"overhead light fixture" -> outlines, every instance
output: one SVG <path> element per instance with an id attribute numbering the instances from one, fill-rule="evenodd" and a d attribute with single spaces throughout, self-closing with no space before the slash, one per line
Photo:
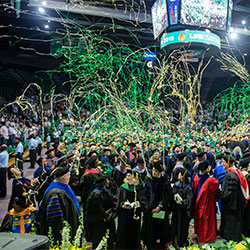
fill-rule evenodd
<path id="1" fill-rule="evenodd" d="M 49 29 L 49 25 L 46 24 L 44 27 L 47 29 Z"/>
<path id="2" fill-rule="evenodd" d="M 238 35 L 236 35 L 238 34 L 234 32 L 230 34 L 230 37 L 233 39 L 237 38 Z"/>
<path id="3" fill-rule="evenodd" d="M 40 7 L 39 6 L 38 11 L 41 13 L 45 13 L 45 9 Z"/>
<path id="4" fill-rule="evenodd" d="M 46 0 L 45 2 L 44 0 L 42 3 L 43 6 L 46 6 L 47 4 Z"/>
<path id="5" fill-rule="evenodd" d="M 205 29 L 206 32 L 211 33 L 211 31 L 209 29 Z"/>
<path id="6" fill-rule="evenodd" d="M 49 23 L 52 21 L 48 20 L 48 24 Z"/>
<path id="7" fill-rule="evenodd" d="M 235 29 L 232 27 L 230 27 L 230 32 L 234 32 Z"/>
<path id="8" fill-rule="evenodd" d="M 247 24 L 246 23 L 245 19 L 244 21 L 243 19 L 241 23 L 243 24 L 241 25 L 243 25 Z"/>
<path id="9" fill-rule="evenodd" d="M 244 52 L 244 56 L 247 56 L 249 54 L 245 53 Z"/>

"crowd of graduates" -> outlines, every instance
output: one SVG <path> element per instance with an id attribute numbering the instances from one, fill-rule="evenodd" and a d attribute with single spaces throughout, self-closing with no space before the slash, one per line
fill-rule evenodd
<path id="1" fill-rule="evenodd" d="M 176 135 L 165 135 L 160 133 L 146 137 L 137 135 L 133 133 L 123 135 L 113 132 L 99 132 L 87 131 L 79 141 L 79 132 L 72 128 L 60 133 L 42 155 L 37 159 L 37 153 L 33 154 L 37 163 L 31 163 L 35 168 L 32 180 L 25 178 L 25 171 L 16 164 L 7 169 L 8 178 L 13 179 L 12 192 L 7 213 L 1 225 L 0 232 L 28 233 L 34 231 L 39 234 L 48 235 L 50 227 L 55 241 L 60 241 L 64 221 L 68 222 L 71 228 L 71 237 L 74 238 L 81 219 L 83 223 L 85 236 L 95 249 L 108 229 L 109 230 L 108 249 L 139 249 L 143 246 L 149 249 L 166 249 L 170 243 L 177 249 L 188 244 L 190 226 L 194 221 L 194 231 L 199 242 L 209 242 L 214 241 L 219 237 L 228 240 L 241 241 L 241 235 L 250 236 L 250 208 L 248 203 L 249 195 L 248 185 L 250 181 L 248 170 L 248 165 L 250 161 L 249 142 L 248 136 L 241 137 L 233 136 L 227 138 L 219 135 L 213 134 L 204 137 L 200 134 L 194 132 L 184 138 Z M 221 215 L 221 222 L 218 228 L 216 215 Z"/>

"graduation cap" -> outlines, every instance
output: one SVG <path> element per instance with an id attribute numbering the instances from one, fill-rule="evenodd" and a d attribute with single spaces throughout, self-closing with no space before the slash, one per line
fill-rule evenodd
<path id="1" fill-rule="evenodd" d="M 92 151 L 88 153 L 88 157 L 92 157 L 93 153 L 94 154 L 98 155 L 98 152 L 96 151 Z"/>
<path id="2" fill-rule="evenodd" d="M 235 162 L 235 158 L 233 156 L 229 155 L 224 155 L 223 158 L 226 162 L 228 162 L 232 164 Z"/>
<path id="3" fill-rule="evenodd" d="M 203 160 L 200 164 L 199 162 L 198 169 L 198 170 L 202 171 L 206 170 L 209 166 L 209 163 L 206 159 L 204 162 Z"/>
<path id="4" fill-rule="evenodd" d="M 118 155 L 116 154 L 110 154 L 108 157 L 109 161 L 110 160 L 116 157 Z"/>
<path id="5" fill-rule="evenodd" d="M 183 153 L 179 153 L 177 156 L 178 161 L 179 160 L 183 160 L 184 158 L 185 156 L 186 158 L 186 153 L 182 152 Z"/>
<path id="6" fill-rule="evenodd" d="M 137 159 L 137 163 L 140 164 L 144 164 L 145 162 L 145 160 L 141 157 Z"/>
<path id="7" fill-rule="evenodd" d="M 153 167 L 154 168 L 158 171 L 161 172 L 164 170 L 163 167 L 162 160 L 158 160 L 160 161 L 154 162 Z"/>
<path id="8" fill-rule="evenodd" d="M 97 159 L 98 161 L 98 156 L 93 156 L 89 158 L 86 163 L 90 166 L 89 167 L 93 168 L 94 166 L 95 168 L 95 163 Z"/>
<path id="9" fill-rule="evenodd" d="M 64 165 L 64 166 L 58 168 L 55 173 L 56 178 L 60 177 L 68 173 L 69 171 L 70 173 L 70 171 L 69 167 Z"/>
<path id="10" fill-rule="evenodd" d="M 221 153 L 217 155 L 216 158 L 218 160 L 222 159 L 224 155 L 225 154 Z"/>
<path id="11" fill-rule="evenodd" d="M 47 155 L 49 155 L 53 150 L 54 152 L 54 148 L 50 148 L 52 149 L 48 149 L 45 153 Z"/>
<path id="12" fill-rule="evenodd" d="M 194 145 L 190 147 L 191 150 L 197 148 L 197 147 L 198 146 Z"/>
<path id="13" fill-rule="evenodd" d="M 136 144 L 133 142 L 131 142 L 127 145 L 130 147 L 136 147 Z"/>
<path id="14" fill-rule="evenodd" d="M 107 148 L 103 149 L 103 151 L 104 153 L 109 151 L 110 153 L 111 151 L 111 149 Z"/>
<path id="15" fill-rule="evenodd" d="M 107 179 L 108 178 L 102 175 L 100 177 L 99 175 L 96 179 L 96 185 L 99 186 L 104 186 L 105 182 L 106 184 Z"/>
<path id="16" fill-rule="evenodd" d="M 202 158 L 205 154 L 205 152 L 201 152 L 197 154 L 197 156 L 198 158 Z"/>

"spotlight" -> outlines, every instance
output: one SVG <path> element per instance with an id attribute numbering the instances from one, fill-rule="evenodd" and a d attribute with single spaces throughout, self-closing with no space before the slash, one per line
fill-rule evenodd
<path id="1" fill-rule="evenodd" d="M 45 9 L 40 7 L 39 6 L 38 11 L 41 13 L 45 13 Z"/>
<path id="2" fill-rule="evenodd" d="M 46 0 L 45 2 L 44 0 L 42 3 L 43 6 L 46 6 L 47 4 Z"/>
<path id="3" fill-rule="evenodd" d="M 245 53 L 244 52 L 244 56 L 247 56 L 249 54 Z"/>
<path id="4" fill-rule="evenodd" d="M 49 25 L 47 25 L 43 26 L 47 29 L 49 29 Z"/>
<path id="5" fill-rule="evenodd" d="M 234 28 L 232 27 L 230 27 L 230 32 L 234 32 Z"/>
<path id="6" fill-rule="evenodd" d="M 243 25 L 247 24 L 246 23 L 245 19 L 244 21 L 243 19 L 241 23 L 243 24 L 241 25 Z"/>
<path id="7" fill-rule="evenodd" d="M 230 37 L 233 39 L 237 38 L 238 35 L 236 35 L 238 34 L 234 32 L 230 34 Z"/>
<path id="8" fill-rule="evenodd" d="M 212 32 L 208 29 L 206 29 L 204 30 L 208 33 L 210 33 Z"/>

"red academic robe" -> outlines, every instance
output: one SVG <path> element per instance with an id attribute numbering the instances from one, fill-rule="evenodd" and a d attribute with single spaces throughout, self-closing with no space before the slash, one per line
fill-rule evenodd
<path id="1" fill-rule="evenodd" d="M 215 191 L 219 189 L 219 184 L 217 179 L 213 177 L 209 177 L 204 183 L 201 188 L 195 204 L 195 213 L 194 226 L 195 232 L 199 238 L 199 242 L 210 242 L 216 240 L 217 224 L 216 217 L 216 201 L 219 200 L 215 196 Z M 194 178 L 193 183 L 193 187 L 195 194 L 197 190 L 198 184 L 200 179 L 198 174 Z"/>

